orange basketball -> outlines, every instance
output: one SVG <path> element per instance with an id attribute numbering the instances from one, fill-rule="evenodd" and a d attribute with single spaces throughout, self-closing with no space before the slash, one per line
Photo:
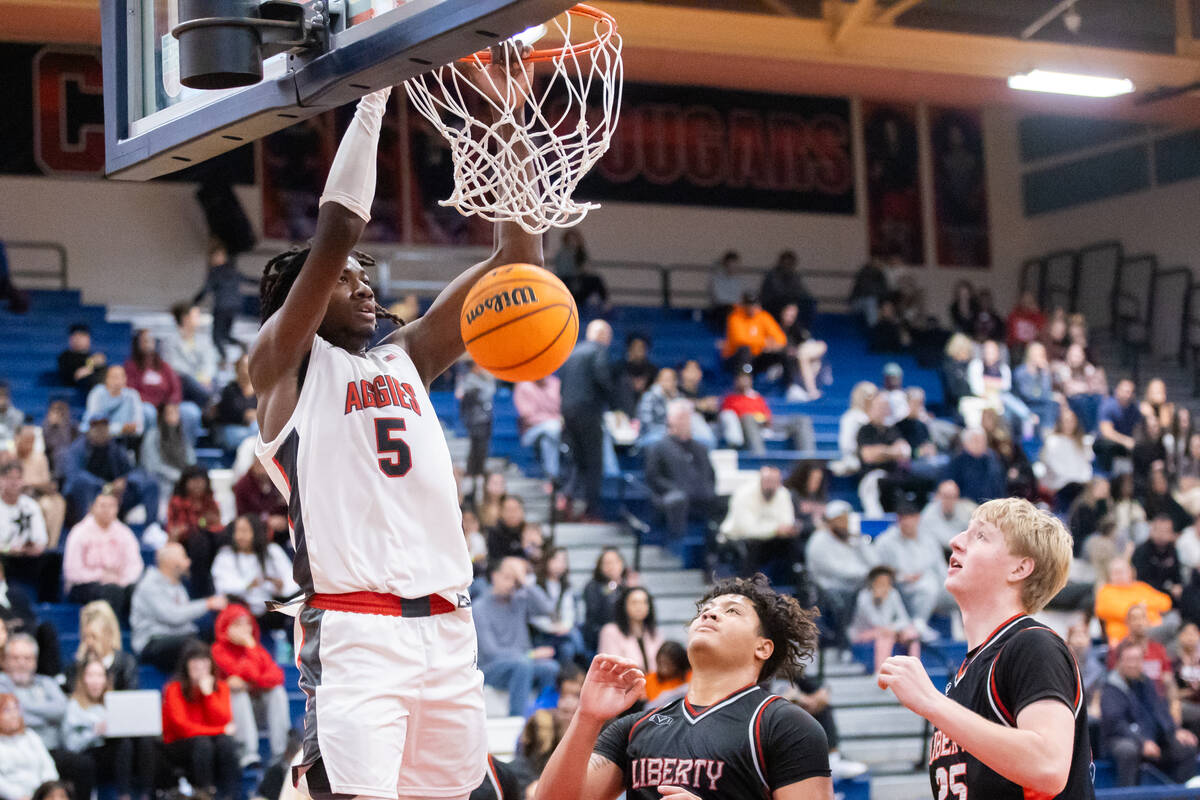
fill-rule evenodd
<path id="1" fill-rule="evenodd" d="M 560 279 L 545 269 L 530 264 L 516 263 L 492 269 L 475 283 L 463 304 L 460 321 L 462 339 L 475 362 L 499 379 L 513 382 L 537 380 L 551 373 L 563 364 L 573 349 L 579 333 L 578 313 L 573 297 Z"/>

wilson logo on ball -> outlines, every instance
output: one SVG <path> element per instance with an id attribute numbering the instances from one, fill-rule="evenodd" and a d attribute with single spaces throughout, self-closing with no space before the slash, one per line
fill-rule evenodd
<path id="1" fill-rule="evenodd" d="M 465 315 L 467 324 L 472 324 L 489 311 L 499 313 L 512 306 L 519 306 L 538 302 L 538 298 L 532 287 L 525 286 L 512 289 L 499 291 L 468 310 Z"/>

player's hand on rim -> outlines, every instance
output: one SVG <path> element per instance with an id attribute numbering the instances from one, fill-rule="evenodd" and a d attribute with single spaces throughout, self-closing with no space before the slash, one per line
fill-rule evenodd
<path id="1" fill-rule="evenodd" d="M 534 63 L 522 61 L 534 51 L 531 45 L 504 41 L 490 47 L 491 60 L 489 64 L 465 66 L 466 75 L 483 95 L 500 109 L 520 110 L 531 93 L 531 83 L 534 72 Z"/>
<path id="2" fill-rule="evenodd" d="M 899 701 L 910 710 L 927 718 L 938 701 L 944 697 L 934 686 L 920 660 L 910 656 L 891 656 L 881 666 L 876 680 L 880 688 L 892 691 Z"/>
<path id="3" fill-rule="evenodd" d="M 603 654 L 595 657 L 590 665 L 581 690 L 578 713 L 597 720 L 607 721 L 624 711 L 643 694 L 645 683 L 645 675 L 632 660 Z"/>

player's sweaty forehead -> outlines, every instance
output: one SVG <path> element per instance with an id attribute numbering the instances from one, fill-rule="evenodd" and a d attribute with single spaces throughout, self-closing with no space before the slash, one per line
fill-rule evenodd
<path id="1" fill-rule="evenodd" d="M 726 594 L 714 597 L 705 602 L 698 610 L 697 616 L 710 610 L 721 611 L 727 610 L 731 607 L 740 607 L 741 609 L 753 612 L 755 610 L 753 602 L 746 596 L 738 594 Z"/>

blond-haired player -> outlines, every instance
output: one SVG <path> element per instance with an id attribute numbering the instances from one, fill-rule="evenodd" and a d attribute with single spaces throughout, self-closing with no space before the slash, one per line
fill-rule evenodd
<path id="1" fill-rule="evenodd" d="M 1028 615 L 1038 612 L 1066 583 L 1072 555 L 1072 538 L 1059 520 L 1022 499 L 1000 499 L 985 503 L 976 510 L 967 529 L 952 539 L 946 585 L 961 611 L 970 650 L 943 693 L 937 690 L 918 659 L 897 655 L 884 662 L 877 677 L 881 687 L 892 690 L 905 706 L 930 721 L 935 727 L 929 757 L 931 787 L 937 798 L 1002 800 L 1036 798 L 1093 799 L 1087 722 L 1078 667 L 1064 640 Z"/>

